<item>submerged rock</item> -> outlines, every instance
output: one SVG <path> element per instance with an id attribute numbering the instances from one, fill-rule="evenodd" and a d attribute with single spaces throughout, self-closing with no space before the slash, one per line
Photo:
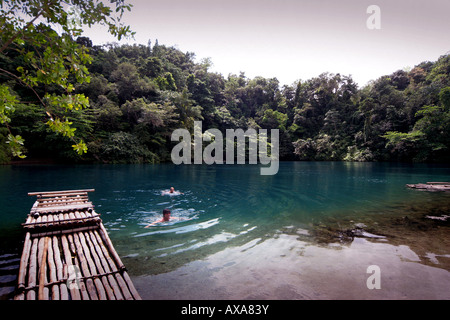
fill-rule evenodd
<path id="1" fill-rule="evenodd" d="M 363 223 L 357 223 L 352 226 L 347 228 L 328 226 L 322 224 L 318 225 L 313 229 L 312 233 L 315 239 L 320 243 L 327 243 L 338 242 L 342 244 L 348 244 L 352 242 L 356 237 L 361 238 L 384 239 L 387 237 L 372 229 L 364 229 L 368 227 Z"/>

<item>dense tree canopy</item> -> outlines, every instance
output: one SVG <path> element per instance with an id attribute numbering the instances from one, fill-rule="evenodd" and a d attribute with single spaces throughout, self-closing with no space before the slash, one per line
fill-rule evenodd
<path id="1" fill-rule="evenodd" d="M 72 148 L 80 154 L 86 152 L 85 142 L 76 134 L 69 117 L 77 117 L 78 111 L 89 107 L 89 102 L 86 96 L 75 92 L 76 85 L 90 82 L 90 78 L 87 65 L 93 60 L 86 47 L 91 42 L 75 42 L 75 38 L 81 35 L 83 27 L 89 27 L 95 24 L 107 25 L 110 33 L 120 38 L 132 34 L 128 27 L 120 24 L 121 17 L 125 10 L 129 10 L 131 6 L 125 4 L 123 0 L 111 0 L 112 8 L 98 1 L 72 0 L 67 1 L 51 0 L 10 0 L 0 2 L 0 124 L 5 126 L 6 130 L 2 134 L 2 140 L 6 140 L 9 149 L 14 156 L 23 157 L 23 137 L 11 128 L 11 120 L 17 108 L 30 109 L 32 103 L 38 104 L 44 115 L 39 122 L 44 121 L 51 130 L 73 140 Z"/>
<path id="2" fill-rule="evenodd" d="M 0 51 L 0 141 L 0 162 L 7 162 L 13 157 L 25 153 L 31 158 L 49 158 L 65 161 L 116 163 L 169 161 L 173 144 L 169 137 L 176 128 L 186 128 L 192 131 L 194 121 L 203 120 L 203 130 L 217 128 L 225 134 L 226 129 L 280 129 L 280 155 L 282 160 L 409 161 L 444 162 L 450 161 L 450 55 L 444 55 L 434 62 L 422 62 L 410 70 L 399 70 L 371 82 L 360 89 L 350 76 L 325 73 L 311 79 L 281 86 L 276 78 L 247 78 L 244 73 L 224 75 L 208 71 L 212 63 L 208 58 L 196 63 L 195 54 L 157 43 L 145 45 L 120 45 L 112 43 L 101 47 L 92 44 L 90 39 L 82 37 L 75 38 L 68 28 L 67 35 L 54 34 L 45 24 L 25 28 L 36 38 L 50 42 L 51 51 L 43 44 L 13 39 L 8 45 L 7 38 L 2 35 L 0 46 L 12 49 Z M 88 152 L 80 155 L 73 151 L 71 139 L 76 136 L 85 146 L 77 146 Z M 8 25 L 8 19 L 4 26 L 12 36 L 17 27 Z M 13 143 L 20 145 L 19 152 L 10 152 Z M 87 24 L 97 22 L 91 17 L 83 17 Z M 115 1 L 121 9 L 126 9 L 122 1 Z M 20 7 L 26 1 L 12 1 Z M 22 139 L 26 139 L 26 152 L 21 143 Z M 82 7 L 81 1 L 69 1 Z M 63 48 L 56 48 L 60 42 L 65 44 Z M 51 14 L 64 14 L 59 10 Z"/>

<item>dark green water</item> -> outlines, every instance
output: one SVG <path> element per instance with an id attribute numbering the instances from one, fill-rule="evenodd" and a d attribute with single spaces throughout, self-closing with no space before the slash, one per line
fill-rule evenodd
<path id="1" fill-rule="evenodd" d="M 89 195 L 110 234 L 112 240 L 132 276 L 149 275 L 170 272 L 188 263 L 202 259 L 231 247 L 239 247 L 257 240 L 271 239 L 282 230 L 291 228 L 308 230 L 314 225 L 342 219 L 362 220 L 368 216 L 375 220 L 396 208 L 400 208 L 405 204 L 449 201 L 448 196 L 407 189 L 404 184 L 432 181 L 450 181 L 450 166 L 407 164 L 324 162 L 289 162 L 280 164 L 279 173 L 273 176 L 260 176 L 259 166 L 247 165 L 186 165 L 176 166 L 171 164 L 151 165 L 94 165 L 72 166 L 41 165 L 0 166 L 0 235 L 0 292 L 3 298 L 10 297 L 15 283 L 22 243 L 21 226 L 35 199 L 27 196 L 27 192 L 72 189 L 95 188 L 95 192 Z M 144 229 L 147 224 L 159 219 L 164 208 L 172 209 L 172 216 L 181 219 Z M 176 196 L 162 196 L 161 191 L 172 186 L 185 194 Z M 400 209 L 394 214 L 405 215 Z"/>

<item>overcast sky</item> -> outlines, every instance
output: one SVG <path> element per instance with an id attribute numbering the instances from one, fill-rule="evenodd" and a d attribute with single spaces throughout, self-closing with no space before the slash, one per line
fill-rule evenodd
<path id="1" fill-rule="evenodd" d="M 297 80 L 307 80 L 324 72 L 350 75 L 361 87 L 369 81 L 403 68 L 413 67 L 423 61 L 435 61 L 442 55 L 450 52 L 450 0 L 444 0 L 244 0 L 128 0 L 134 7 L 124 15 L 123 22 L 136 32 L 134 43 L 147 44 L 150 39 L 153 45 L 158 38 L 159 44 L 176 47 L 184 52 L 195 52 L 197 61 L 207 57 L 211 58 L 213 65 L 210 71 L 222 73 L 225 77 L 230 73 L 238 74 L 242 70 L 249 79 L 260 75 L 267 78 L 276 77 L 282 84 L 291 84 Z M 366 22 L 372 14 L 365 12 L 371 4 L 380 7 L 381 29 L 368 29 Z M 116 40 L 104 30 L 97 28 L 85 32 L 96 45 Z"/>

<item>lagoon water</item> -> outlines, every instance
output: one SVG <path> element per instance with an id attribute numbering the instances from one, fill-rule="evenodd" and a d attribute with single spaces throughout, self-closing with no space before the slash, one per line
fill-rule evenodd
<path id="1" fill-rule="evenodd" d="M 450 299 L 450 237 L 447 224 L 415 228 L 398 222 L 406 216 L 423 222 L 425 215 L 449 215 L 450 197 L 448 193 L 423 192 L 406 188 L 407 183 L 450 180 L 450 166 L 413 164 L 327 162 L 284 162 L 275 176 L 261 176 L 258 165 L 85 165 L 75 166 L 53 165 L 17 165 L 0 167 L 0 297 L 8 300 L 13 294 L 22 246 L 21 226 L 35 199 L 27 196 L 27 192 L 36 191 L 95 188 L 89 196 L 109 233 L 112 241 L 144 299 L 406 299 Z M 381 289 L 369 289 L 367 267 L 377 265 L 381 271 Z M 170 209 L 175 220 L 143 228 L 150 223 L 160 219 L 163 208 Z M 323 236 L 356 227 L 360 228 L 357 236 L 348 238 Z M 172 196 L 161 195 L 162 191 L 173 186 L 183 194 Z"/>

